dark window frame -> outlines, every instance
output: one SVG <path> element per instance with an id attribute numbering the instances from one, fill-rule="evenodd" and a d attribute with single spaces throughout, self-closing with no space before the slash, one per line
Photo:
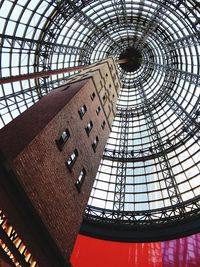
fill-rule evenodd
<path id="1" fill-rule="evenodd" d="M 86 132 L 89 137 L 89 135 L 93 127 L 93 122 L 90 120 L 85 129 Z"/>
<path id="2" fill-rule="evenodd" d="M 60 139 L 57 139 L 55 140 L 58 148 L 61 152 L 62 151 L 65 144 L 68 140 L 70 137 L 70 132 L 68 128 L 66 128 L 62 133 L 59 138 Z"/>
<path id="3" fill-rule="evenodd" d="M 87 112 L 87 108 L 85 104 L 82 106 L 81 106 L 78 112 L 81 119 L 82 119 L 86 112 Z"/>
<path id="4" fill-rule="evenodd" d="M 104 120 L 101 125 L 102 129 L 104 130 L 106 125 L 106 121 Z"/>
<path id="5" fill-rule="evenodd" d="M 76 187 L 79 193 L 81 192 L 81 188 L 83 184 L 87 173 L 86 172 L 85 168 L 83 168 L 80 172 L 79 176 L 75 184 Z"/>
<path id="6" fill-rule="evenodd" d="M 93 92 L 90 97 L 92 101 L 93 101 L 96 95 L 95 92 Z"/>
<path id="7" fill-rule="evenodd" d="M 92 144 L 93 151 L 96 152 L 97 147 L 99 142 L 99 138 L 97 135 L 93 143 Z"/>
<path id="8" fill-rule="evenodd" d="M 79 154 L 78 155 L 78 151 L 79 150 L 75 149 L 74 150 L 69 157 L 65 163 L 66 163 L 66 165 L 70 171 L 71 171 L 77 159 Z"/>
<path id="9" fill-rule="evenodd" d="M 99 105 L 98 108 L 96 109 L 96 113 L 98 116 L 101 111 L 101 107 Z"/>

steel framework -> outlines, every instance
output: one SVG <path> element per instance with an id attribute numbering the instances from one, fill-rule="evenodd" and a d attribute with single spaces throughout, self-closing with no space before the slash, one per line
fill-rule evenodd
<path id="1" fill-rule="evenodd" d="M 10 121 L 32 105 L 50 91 L 60 85 L 81 66 L 85 66 L 112 55 L 118 60 L 123 53 L 132 48 L 142 56 L 141 64 L 137 70 L 128 72 L 119 65 L 118 70 L 122 85 L 117 106 L 117 113 L 110 136 L 107 142 L 85 215 L 82 231 L 90 235 L 90 228 L 93 235 L 105 236 L 105 227 L 118 229 L 108 238 L 115 239 L 121 230 L 140 234 L 138 241 L 154 239 L 148 232 L 165 227 L 166 233 L 162 238 L 168 238 L 171 232 L 176 238 L 175 230 L 178 224 L 185 225 L 184 234 L 194 231 L 199 231 L 199 223 L 196 222 L 200 212 L 200 162 L 199 158 L 200 144 L 200 46 L 200 1 L 190 0 L 140 0 L 136 1 L 124 0 L 77 0 L 73 1 L 69 0 L 17 0 L 2 0 L 0 4 L 0 58 L 1 81 L 10 79 L 14 76 L 32 78 L 27 80 L 9 80 L 8 84 L 0 84 L 0 127 L 4 127 Z M 74 70 L 69 73 L 58 73 L 58 70 Z M 51 76 L 42 74 L 51 72 Z M 41 78 L 36 75 L 42 73 Z M 181 231 L 177 235 L 181 235 Z"/>

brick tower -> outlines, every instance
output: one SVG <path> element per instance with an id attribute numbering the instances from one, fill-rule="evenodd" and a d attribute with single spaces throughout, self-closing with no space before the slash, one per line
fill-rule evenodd
<path id="1" fill-rule="evenodd" d="M 82 220 L 83 215 L 98 167 L 111 126 L 115 111 L 116 102 L 120 85 L 113 58 L 109 58 L 85 69 L 68 80 L 61 86 L 50 93 L 10 123 L 0 131 L 0 149 L 1 165 L 0 172 L 1 176 L 0 183 L 0 225 L 2 246 L 10 261 L 19 262 L 20 266 L 39 266 L 43 267 L 70 266 L 69 260 Z"/>

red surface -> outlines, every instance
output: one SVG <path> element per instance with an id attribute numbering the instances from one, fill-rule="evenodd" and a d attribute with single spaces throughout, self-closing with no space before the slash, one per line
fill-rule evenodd
<path id="1" fill-rule="evenodd" d="M 162 267 L 161 242 L 153 243 L 125 243 L 115 242 L 100 240 L 92 238 L 79 235 L 77 239 L 75 247 L 71 258 L 71 262 L 74 267 Z"/>
<path id="2" fill-rule="evenodd" d="M 76 244 L 71 259 L 72 267 L 200 267 L 200 233 L 175 240 L 166 241 L 154 243 L 125 243 L 106 241 L 100 240 L 79 235 L 76 241 Z"/>

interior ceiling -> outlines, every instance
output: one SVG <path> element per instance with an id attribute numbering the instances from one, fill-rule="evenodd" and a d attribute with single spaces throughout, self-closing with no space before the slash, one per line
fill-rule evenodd
<path id="1" fill-rule="evenodd" d="M 0 4 L 0 30 L 1 76 L 4 77 L 90 64 L 110 56 L 119 59 L 124 57 L 130 59 L 126 65 L 117 65 L 122 85 L 117 106 L 117 113 L 93 187 L 81 231 L 87 234 L 104 238 L 126 241 L 130 240 L 145 241 L 171 238 L 199 231 L 200 195 L 200 159 L 199 155 L 200 125 L 200 18 L 200 1 L 184 0 L 108 0 L 93 1 L 47 0 L 3 0 Z M 69 73 L 0 85 L 0 126 L 3 127 L 10 121 L 36 102 L 50 91 L 65 82 L 68 76 L 75 73 Z M 182 227 L 176 227 L 180 223 Z"/>

